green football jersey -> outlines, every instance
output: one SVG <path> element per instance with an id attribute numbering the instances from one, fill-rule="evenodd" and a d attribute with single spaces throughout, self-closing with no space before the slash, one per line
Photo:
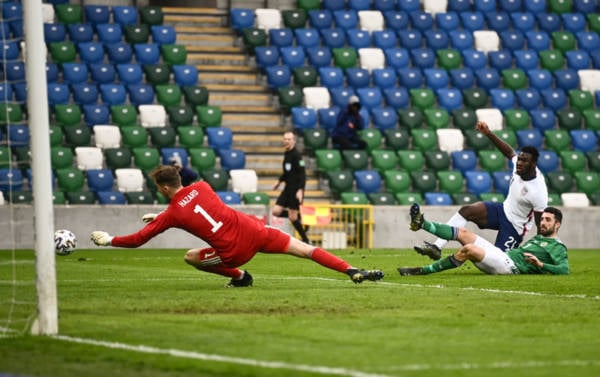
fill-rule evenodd
<path id="1" fill-rule="evenodd" d="M 544 237 L 540 235 L 536 235 L 519 247 L 508 251 L 507 253 L 522 274 L 541 274 L 545 273 L 556 274 L 569 274 L 569 265 L 567 253 L 567 249 L 560 239 Z M 530 253 L 536 256 L 544 265 L 542 268 L 540 268 L 527 262 L 524 257 L 523 253 Z"/>

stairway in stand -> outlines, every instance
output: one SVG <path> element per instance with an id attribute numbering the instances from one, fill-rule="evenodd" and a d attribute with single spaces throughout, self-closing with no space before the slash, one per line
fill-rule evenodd
<path id="1" fill-rule="evenodd" d="M 259 180 L 259 191 L 265 192 L 274 200 L 280 192 L 271 190 L 281 172 L 283 148 L 282 143 L 282 119 L 277 107 L 277 98 L 263 85 L 264 79 L 253 63 L 253 58 L 247 56 L 242 42 L 227 25 L 229 15 L 227 9 L 179 7 L 163 7 L 164 23 L 175 27 L 177 35 L 177 43 L 186 46 L 188 64 L 196 65 L 199 73 L 199 85 L 209 88 L 209 104 L 221 107 L 223 117 L 222 124 L 234 132 L 233 147 L 242 150 L 246 153 L 246 167 L 254 169 L 257 173 Z M 320 189 L 316 171 L 308 167 L 307 172 L 306 201 L 326 201 L 330 199 L 326 193 Z"/>

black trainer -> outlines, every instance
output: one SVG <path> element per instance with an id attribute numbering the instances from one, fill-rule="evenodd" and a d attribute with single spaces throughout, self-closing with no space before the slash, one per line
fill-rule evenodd
<path id="1" fill-rule="evenodd" d="M 441 249 L 436 245 L 435 244 L 424 241 L 424 245 L 420 246 L 414 246 L 414 250 L 420 254 L 423 255 L 427 256 L 433 260 L 439 260 L 441 257 Z"/>
<path id="2" fill-rule="evenodd" d="M 225 286 L 227 288 L 245 287 L 249 287 L 252 286 L 253 282 L 253 278 L 251 274 L 247 271 L 244 271 L 244 273 L 242 279 L 237 280 L 232 278 Z"/>
<path id="3" fill-rule="evenodd" d="M 350 269 L 346 271 L 346 272 L 354 283 L 359 284 L 365 280 L 376 281 L 381 280 L 384 276 L 383 271 L 379 270 L 368 270 Z"/>
<path id="4" fill-rule="evenodd" d="M 400 274 L 400 275 L 404 276 L 417 275 L 423 275 L 422 268 L 420 267 L 401 267 L 397 269 Z"/>
<path id="5" fill-rule="evenodd" d="M 420 211 L 420 207 L 418 203 L 413 203 L 410 208 L 410 215 L 411 219 L 410 226 L 409 226 L 412 231 L 417 231 L 422 228 L 424 220 L 423 214 Z"/>

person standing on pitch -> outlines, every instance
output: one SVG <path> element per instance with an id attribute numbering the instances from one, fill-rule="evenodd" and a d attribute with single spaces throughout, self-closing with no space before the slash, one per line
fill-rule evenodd
<path id="1" fill-rule="evenodd" d="M 461 207 L 458 212 L 451 217 L 447 224 L 456 227 L 464 227 L 468 221 L 474 222 L 480 229 L 491 229 L 498 230 L 495 245 L 503 251 L 507 251 L 520 245 L 525 235 L 531 228 L 535 220 L 538 234 L 541 215 L 548 203 L 548 192 L 544 176 L 537 167 L 537 161 L 540 153 L 534 146 L 524 146 L 518 155 L 509 145 L 494 134 L 485 122 L 479 121 L 476 125 L 477 130 L 490 139 L 494 144 L 513 164 L 513 170 L 507 197 L 502 203 L 482 201 Z M 424 242 L 424 246 L 414 246 L 415 251 L 434 260 L 440 259 L 443 246 L 448 242 L 444 239 L 438 238 L 434 243 Z"/>
<path id="2" fill-rule="evenodd" d="M 309 259 L 325 267 L 347 275 L 355 283 L 361 283 L 365 280 L 375 281 L 383 279 L 384 273 L 379 270 L 364 270 L 355 268 L 345 261 L 323 249 L 309 245 L 273 227 L 267 226 L 259 218 L 235 210 L 224 203 L 205 181 L 199 181 L 183 188 L 181 178 L 175 167 L 162 165 L 151 172 L 150 176 L 154 181 L 158 191 L 169 200 L 169 205 L 163 212 L 156 214 L 145 214 L 142 220 L 148 223 L 137 232 L 122 236 L 112 236 L 106 231 L 96 230 L 91 233 L 91 239 L 97 246 L 110 246 L 132 248 L 138 247 L 170 228 L 180 228 L 210 244 L 208 248 L 193 248 L 187 251 L 184 258 L 187 263 L 199 270 L 232 278 L 225 287 L 247 287 L 253 285 L 253 277 L 247 272 L 238 268 L 250 261 L 258 252 L 286 254 Z"/>
<path id="3" fill-rule="evenodd" d="M 272 189 L 277 190 L 283 182 L 285 187 L 277 199 L 275 205 L 272 210 L 273 215 L 279 217 L 288 217 L 294 228 L 300 236 L 303 242 L 310 243 L 305 229 L 301 222 L 300 207 L 303 201 L 306 179 L 305 164 L 302 155 L 296 148 L 296 137 L 294 133 L 290 131 L 286 131 L 283 136 L 283 144 L 285 149 L 283 163 L 283 172 Z"/>
<path id="4" fill-rule="evenodd" d="M 558 231 L 562 222 L 562 213 L 558 208 L 548 207 L 543 210 L 540 219 L 539 233 L 519 247 L 504 251 L 466 228 L 452 226 L 425 220 L 418 204 L 414 203 L 410 209 L 410 228 L 413 232 L 421 229 L 448 240 L 457 240 L 463 246 L 455 253 L 424 267 L 402 267 L 398 268 L 400 275 L 425 275 L 459 267 L 466 261 L 470 261 L 481 271 L 488 274 L 549 274 L 564 275 L 569 274 L 570 270 L 566 247 L 558 237 Z"/>

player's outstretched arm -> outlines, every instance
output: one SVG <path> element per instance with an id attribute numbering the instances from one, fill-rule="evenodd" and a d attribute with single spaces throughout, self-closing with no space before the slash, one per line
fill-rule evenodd
<path id="1" fill-rule="evenodd" d="M 113 237 L 109 235 L 110 234 L 104 231 L 93 231 L 91 234 L 91 239 L 96 245 L 101 246 L 111 246 L 111 244 Z"/>
<path id="2" fill-rule="evenodd" d="M 143 215 L 141 219 L 144 223 L 148 223 L 154 220 L 158 215 L 157 213 L 147 213 Z"/>
<path id="3" fill-rule="evenodd" d="M 490 139 L 490 140 L 503 155 L 509 159 L 511 159 L 516 154 L 513 148 L 507 143 L 501 139 L 495 134 L 491 131 L 486 123 L 482 121 L 478 121 L 476 124 L 476 129 Z"/>

